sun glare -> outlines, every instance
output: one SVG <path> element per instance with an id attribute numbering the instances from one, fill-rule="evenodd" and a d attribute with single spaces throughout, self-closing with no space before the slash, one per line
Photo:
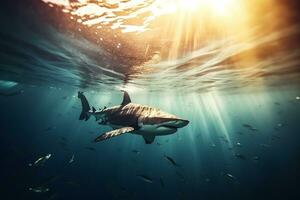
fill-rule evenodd
<path id="1" fill-rule="evenodd" d="M 193 11 L 204 10 L 204 9 L 214 13 L 216 15 L 225 15 L 226 13 L 230 13 L 230 11 L 234 6 L 234 1 L 236 0 L 176 0 L 178 9 L 176 10 L 188 11 L 186 12 Z"/>
<path id="2" fill-rule="evenodd" d="M 234 0 L 211 0 L 209 1 L 212 7 L 212 9 L 215 13 L 217 15 L 222 15 L 226 14 L 226 13 L 231 11 L 232 8 L 233 10 L 233 3 L 232 1 Z"/>
<path id="3" fill-rule="evenodd" d="M 199 0 L 178 0 L 177 5 L 179 10 L 181 9 L 189 11 L 192 10 L 196 10 L 199 4 Z"/>

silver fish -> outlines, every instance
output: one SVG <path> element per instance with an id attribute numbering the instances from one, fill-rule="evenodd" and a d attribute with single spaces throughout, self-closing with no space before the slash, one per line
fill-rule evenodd
<path id="1" fill-rule="evenodd" d="M 50 189 L 42 186 L 38 186 L 40 187 L 34 187 L 36 188 L 29 187 L 28 189 L 31 191 L 38 193 L 42 193 L 50 191 Z"/>
<path id="2" fill-rule="evenodd" d="M 69 161 L 69 163 L 75 162 L 74 161 L 74 153 Z"/>
<path id="3" fill-rule="evenodd" d="M 43 156 L 37 159 L 34 163 L 30 163 L 29 165 L 30 167 L 33 166 L 39 166 L 44 165 L 45 161 L 46 162 L 49 158 L 50 160 L 51 154 L 47 154 L 46 156 Z"/>
<path id="4" fill-rule="evenodd" d="M 139 178 L 145 182 L 149 183 L 153 183 L 153 180 L 147 176 L 145 175 L 137 175 L 138 179 Z"/>

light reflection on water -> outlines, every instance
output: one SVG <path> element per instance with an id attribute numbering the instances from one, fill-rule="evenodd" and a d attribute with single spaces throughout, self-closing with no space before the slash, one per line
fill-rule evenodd
<path id="1" fill-rule="evenodd" d="M 123 26 L 113 29 L 114 23 L 110 24 L 95 31 L 93 26 L 86 26 L 77 21 L 73 22 L 68 21 L 70 16 L 85 19 L 87 10 L 81 9 L 82 14 L 75 11 L 86 3 L 68 5 L 68 1 L 41 1 L 38 7 L 46 13 L 46 19 L 40 21 L 35 14 L 24 14 L 30 22 L 20 23 L 19 18 L 14 19 L 19 26 L 13 26 L 5 21 L 0 21 L 7 29 L 1 29 L 1 72 L 0 79 L 33 84 L 48 83 L 55 84 L 59 83 L 82 88 L 90 87 L 95 88 L 157 91 L 177 89 L 183 92 L 232 91 L 242 88 L 261 90 L 265 87 L 281 85 L 291 85 L 295 86 L 300 83 L 298 66 L 300 55 L 299 49 L 296 44 L 300 33 L 298 23 L 283 23 L 279 20 L 266 24 L 266 19 L 277 17 L 277 12 L 273 11 L 267 15 L 260 15 L 261 21 L 256 21 L 259 16 L 251 16 L 260 12 L 249 14 L 256 2 L 242 9 L 232 9 L 243 3 L 234 0 L 235 4 L 227 7 L 226 16 L 215 15 L 198 12 L 188 7 L 179 7 L 175 10 L 153 9 L 158 6 L 159 2 L 152 4 L 147 1 L 141 6 L 129 9 L 126 4 L 141 3 L 137 1 L 125 1 L 115 8 L 106 5 L 98 4 L 108 10 L 104 16 L 110 18 L 110 13 L 114 13 L 116 18 L 121 18 L 125 21 L 143 14 L 148 13 L 146 20 L 150 18 L 153 23 L 149 23 L 146 30 L 129 33 L 122 33 Z M 232 11 L 240 13 L 240 18 L 234 18 Z M 174 4 L 164 2 L 159 6 L 166 7 Z M 55 20 L 50 23 L 47 18 L 51 18 L 53 14 Z M 124 9 L 128 9 L 128 13 L 123 13 Z M 94 14 L 92 17 L 100 17 Z M 178 25 L 174 24 L 178 19 Z"/>

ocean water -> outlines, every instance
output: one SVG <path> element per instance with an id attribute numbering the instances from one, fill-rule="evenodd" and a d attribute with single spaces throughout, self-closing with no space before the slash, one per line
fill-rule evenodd
<path id="1" fill-rule="evenodd" d="M 166 11 L 152 14 L 156 20 L 148 22 L 152 18 L 146 18 L 143 25 L 115 27 L 117 21 L 109 25 L 97 24 L 87 26 L 68 21 L 73 15 L 68 12 L 79 12 L 76 6 L 71 6 L 64 1 L 28 1 L 2 2 L 0 12 L 0 112 L 0 158 L 1 162 L 0 183 L 0 199 L 41 199 L 49 200 L 72 199 L 267 199 L 299 199 L 300 157 L 300 88 L 299 19 L 295 1 L 287 1 L 266 14 L 260 15 L 260 21 L 253 20 L 254 25 L 246 28 L 247 36 L 239 36 L 229 32 L 199 41 L 202 35 L 183 35 L 184 41 L 170 34 L 171 30 L 161 26 L 166 33 L 151 31 L 159 20 L 169 20 L 164 15 Z M 191 122 L 171 135 L 156 137 L 152 144 L 146 144 L 140 135 L 127 134 L 97 143 L 92 142 L 97 136 L 112 129 L 108 126 L 98 124 L 93 117 L 86 121 L 80 121 L 81 104 L 77 96 L 77 91 L 83 91 L 92 106 L 100 108 L 118 105 L 122 102 L 123 94 L 122 90 L 128 91 L 132 102 L 158 108 Z M 135 10 L 132 3 L 126 10 L 133 15 L 142 14 L 152 11 L 157 4 L 146 1 Z M 270 16 L 276 18 L 279 10 L 283 19 L 270 21 Z M 120 9 L 113 4 L 105 9 Z M 114 17 L 104 15 L 104 21 Z M 95 31 L 94 26 L 104 26 Z M 190 26 L 183 26 L 186 33 Z M 171 157 L 176 165 L 165 157 Z M 35 164 L 39 158 L 46 159 Z"/>

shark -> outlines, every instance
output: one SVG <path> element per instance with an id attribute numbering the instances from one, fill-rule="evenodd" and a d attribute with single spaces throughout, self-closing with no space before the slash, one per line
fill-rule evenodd
<path id="1" fill-rule="evenodd" d="M 107 125 L 111 126 L 113 130 L 108 132 L 103 133 L 94 139 L 94 142 L 98 142 L 102 141 L 118 136 L 129 133 L 142 136 L 146 144 L 150 144 L 153 143 L 156 136 L 161 136 L 173 134 L 180 128 L 182 128 L 188 125 L 189 121 L 163 111 L 157 108 L 152 107 L 145 105 L 136 104 L 131 102 L 131 99 L 128 92 L 124 91 L 123 100 L 121 104 L 107 108 L 105 107 L 102 109 L 97 110 L 92 106 L 92 110 L 86 97 L 80 90 L 78 93 L 78 98 L 81 100 L 82 110 L 78 120 L 83 120 L 87 121 L 91 116 L 94 116 L 97 122 L 101 125 Z"/>

